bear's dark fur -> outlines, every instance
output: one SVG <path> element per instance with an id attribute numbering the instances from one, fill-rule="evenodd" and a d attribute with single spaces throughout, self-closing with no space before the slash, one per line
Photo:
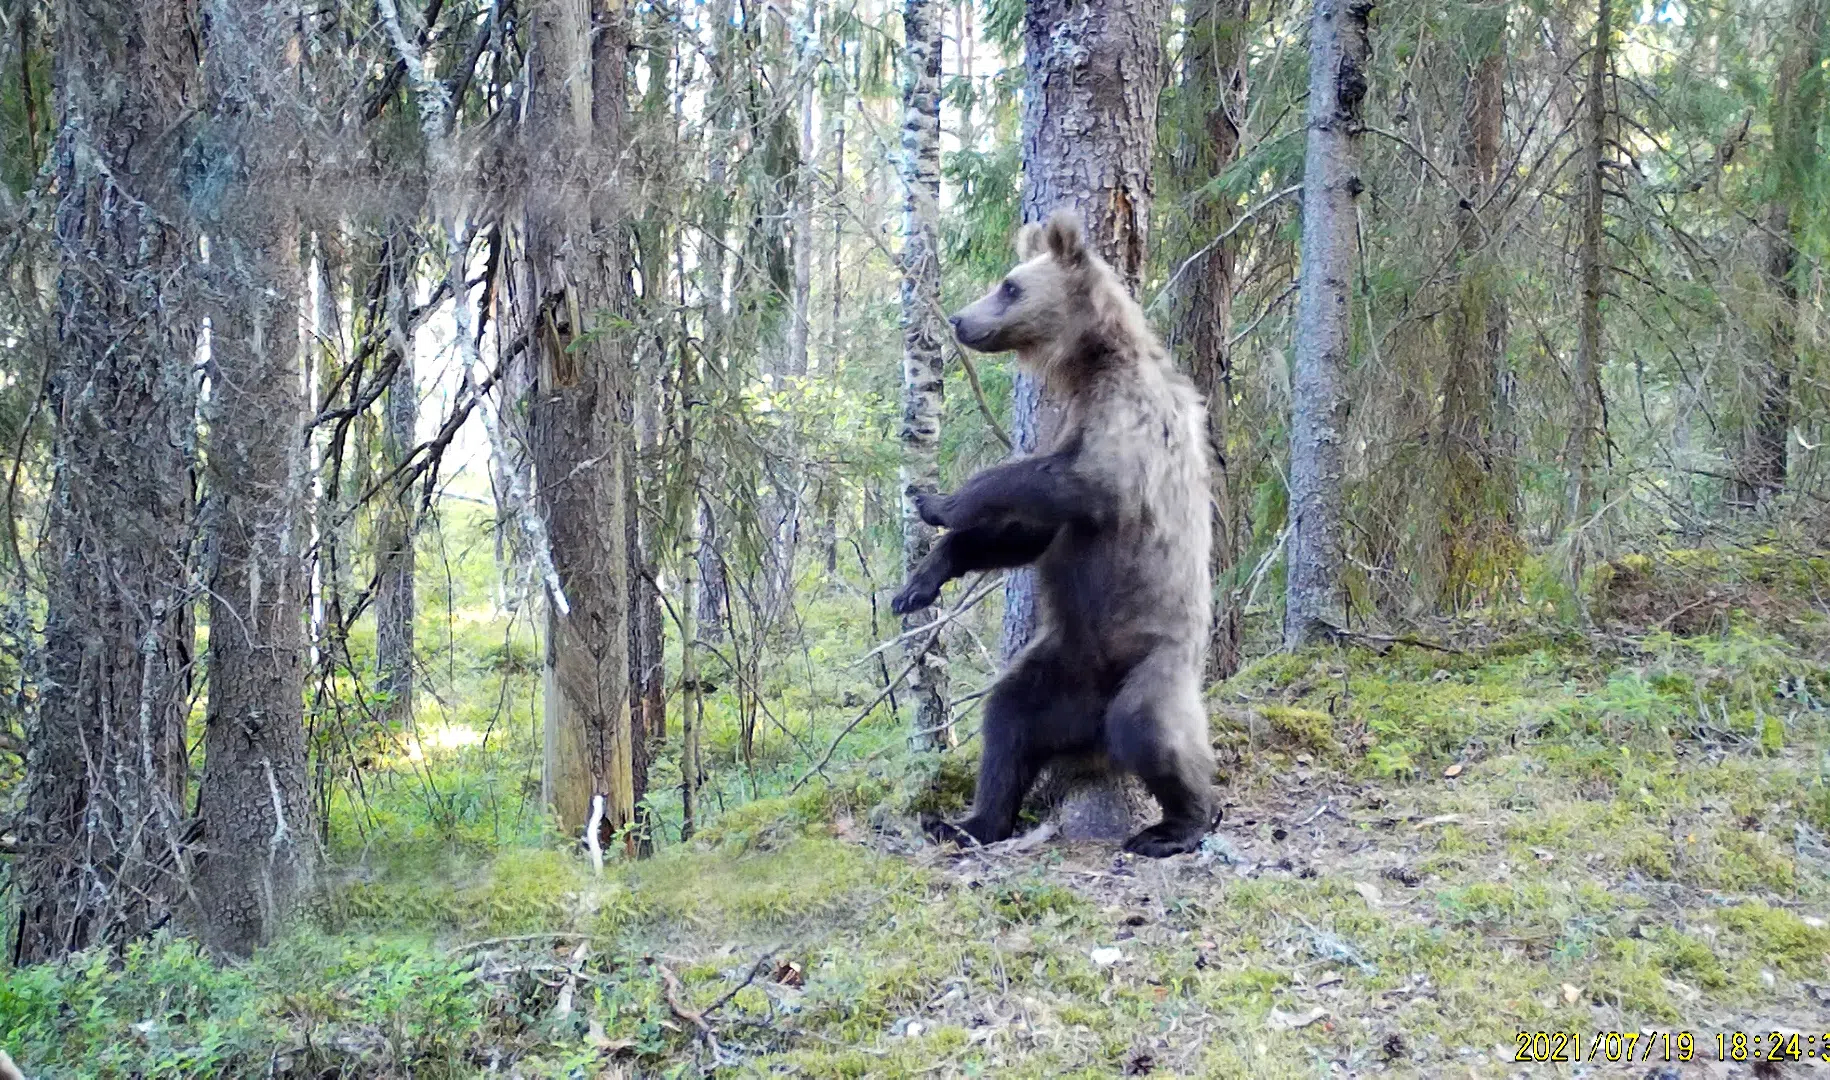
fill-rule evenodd
<path id="1" fill-rule="evenodd" d="M 1208 560 L 1211 541 L 1208 446 L 1201 398 L 1170 361 L 1116 275 L 1086 244 L 1077 218 L 1059 210 L 1044 226 L 1026 225 L 1017 245 L 1022 262 L 983 298 L 950 318 L 961 345 L 983 352 L 1014 351 L 1063 407 L 1058 428 L 1036 454 L 982 471 L 952 495 L 919 494 L 916 505 L 925 522 L 948 529 L 891 605 L 900 614 L 933 604 L 944 582 L 968 572 L 1035 564 L 1040 624 L 1034 639 L 1012 662 L 987 696 L 975 811 L 958 824 L 929 823 L 936 837 L 990 843 L 1011 835 L 1022 800 L 1043 769 L 1064 759 L 1098 756 L 1138 777 L 1163 808 L 1163 820 L 1127 840 L 1125 849 L 1154 857 L 1193 850 L 1211 823 L 1213 762 L 1200 683 L 1211 612 Z"/>

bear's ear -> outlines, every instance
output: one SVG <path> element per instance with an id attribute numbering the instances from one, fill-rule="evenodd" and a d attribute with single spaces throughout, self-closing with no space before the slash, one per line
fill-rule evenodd
<path id="1" fill-rule="evenodd" d="M 1019 262 L 1026 262 L 1044 253 L 1046 246 L 1041 225 L 1029 223 L 1020 228 L 1016 241 L 1016 251 Z"/>
<path id="2" fill-rule="evenodd" d="M 1068 266 L 1077 266 L 1085 260 L 1086 253 L 1083 229 L 1079 216 L 1069 209 L 1059 209 L 1048 218 L 1044 231 L 1049 251 L 1058 262 Z"/>

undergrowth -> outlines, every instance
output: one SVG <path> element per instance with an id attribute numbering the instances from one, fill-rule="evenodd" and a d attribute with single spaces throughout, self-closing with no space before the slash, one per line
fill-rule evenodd
<path id="1" fill-rule="evenodd" d="M 972 753 L 911 756 L 887 713 L 866 717 L 821 770 L 813 765 L 871 694 L 867 667 L 844 668 L 839 632 L 809 626 L 820 655 L 780 684 L 782 724 L 690 845 L 664 841 L 653 858 L 594 871 L 527 805 L 532 731 L 503 717 L 529 714 L 514 636 L 476 631 L 445 695 L 451 704 L 488 690 L 515 702 L 475 713 L 441 702 L 421 722 L 493 734 L 405 742 L 376 786 L 334 802 L 327 889 L 290 933 L 244 965 L 217 965 L 175 934 L 17 972 L 0 981 L 0 1045 L 42 1077 L 782 1075 L 1317 1076 L 1340 1071 L 1511 1076 L 1518 1030 L 1689 1030 L 1713 1054 L 1713 1031 L 1804 1030 L 1830 1012 L 1830 692 L 1823 620 L 1803 571 L 1728 568 L 1712 561 L 1722 590 L 1759 585 L 1758 602 L 1680 627 L 1670 614 L 1703 594 L 1660 585 L 1661 564 L 1623 564 L 1596 586 L 1595 621 L 1582 631 L 1533 609 L 1440 623 L 1411 644 L 1383 642 L 1260 658 L 1210 697 L 1226 815 L 1200 855 L 1146 863 L 1055 840 L 998 854 L 952 857 L 918 840 L 917 814 L 958 812 L 970 795 Z M 712 713 L 711 749 L 734 767 L 741 707 L 733 696 Z M 1663 599 L 1641 607 L 1622 599 L 1630 583 Z"/>

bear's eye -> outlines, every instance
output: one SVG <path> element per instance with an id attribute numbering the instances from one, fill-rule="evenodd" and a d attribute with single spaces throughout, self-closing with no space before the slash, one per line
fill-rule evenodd
<path id="1" fill-rule="evenodd" d="M 1013 281 L 1006 279 L 1002 284 L 1000 291 L 1001 297 L 1007 302 L 1013 302 L 1020 298 L 1023 290 Z"/>

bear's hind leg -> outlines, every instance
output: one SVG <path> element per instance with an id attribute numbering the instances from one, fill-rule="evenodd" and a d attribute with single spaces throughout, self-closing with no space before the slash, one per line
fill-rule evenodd
<path id="1" fill-rule="evenodd" d="M 1148 857 L 1165 857 L 1194 850 L 1211 825 L 1213 757 L 1199 687 L 1199 666 L 1174 648 L 1153 653 L 1130 672 L 1105 714 L 1107 749 L 1115 763 L 1136 774 L 1163 809 L 1163 819 L 1128 839 L 1123 848 Z"/>
<path id="2" fill-rule="evenodd" d="M 955 824 L 934 819 L 924 822 L 925 829 L 936 841 L 967 841 L 984 844 L 1005 840 L 1013 833 L 1021 804 L 1043 768 L 1058 755 L 1088 750 L 1097 739 L 1103 704 L 1086 682 L 1084 671 L 1066 662 L 1045 642 L 1034 643 L 997 681 L 986 700 L 981 731 L 981 758 L 973 814 Z"/>

